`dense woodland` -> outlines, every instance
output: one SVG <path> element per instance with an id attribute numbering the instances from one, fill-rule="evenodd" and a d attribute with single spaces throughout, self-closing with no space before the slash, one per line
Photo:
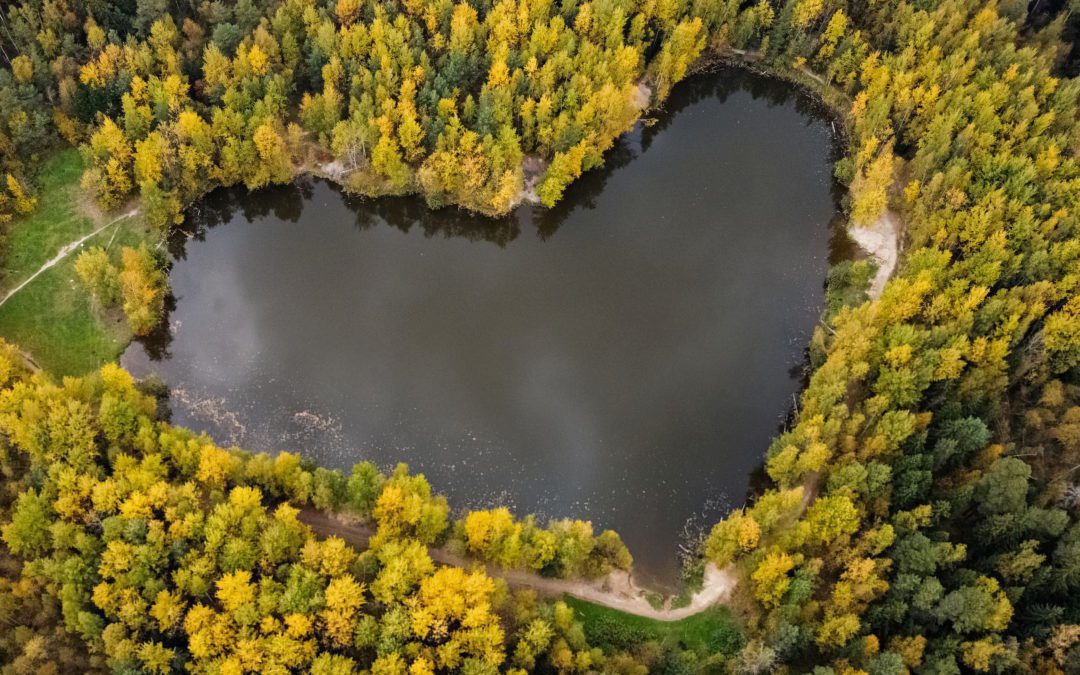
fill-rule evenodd
<path id="1" fill-rule="evenodd" d="M 855 25 L 868 25 L 880 50 L 866 53 L 849 85 L 851 153 L 837 170 L 851 184 L 851 219 L 867 221 L 891 198 L 907 220 L 905 261 L 878 301 L 839 308 L 819 328 L 811 346 L 813 371 L 795 422 L 768 450 L 767 470 L 777 487 L 713 529 L 707 555 L 719 565 L 734 561 L 748 578 L 759 638 L 743 654 L 745 669 L 767 670 L 780 661 L 825 672 L 1077 672 L 1080 668 L 1080 489 L 1080 379 L 1080 265 L 1078 83 L 1058 75 L 1066 49 L 1058 40 L 1068 12 L 1039 32 L 1025 31 L 1023 8 L 946 1 L 932 6 L 893 4 L 849 9 Z M 821 71 L 832 82 L 844 82 L 844 38 Z"/>
<path id="2" fill-rule="evenodd" d="M 566 604 L 539 603 L 534 592 L 512 592 L 480 570 L 434 566 L 427 547 L 437 545 L 504 567 L 530 569 L 552 576 L 595 578 L 631 565 L 629 554 L 613 531 L 595 535 L 587 522 L 566 520 L 539 527 L 532 518 L 516 522 L 506 509 L 473 512 L 454 524 L 445 499 L 434 494 L 422 476 L 411 476 L 403 464 L 387 477 L 367 462 L 356 465 L 350 475 L 306 465 L 295 454 L 255 455 L 219 448 L 208 439 L 160 421 L 157 398 L 139 389 L 129 374 L 114 365 L 86 378 L 68 378 L 60 385 L 22 371 L 17 350 L 0 344 L 0 425 L 6 441 L 0 463 L 3 474 L 5 576 L 0 579 L 0 612 L 5 624 L 0 650 L 12 672 L 56 672 L 55 668 L 104 669 L 120 672 L 282 673 L 287 672 L 350 673 L 366 666 L 374 673 L 493 672 L 498 668 L 606 669 L 638 674 L 649 660 L 680 657 L 655 649 L 653 654 L 607 654 L 589 645 Z M 368 548 L 359 553 L 337 538 L 318 539 L 297 516 L 302 508 L 336 512 L 375 524 Z"/>
<path id="3" fill-rule="evenodd" d="M 35 209 L 35 160 L 60 143 L 80 144 L 89 166 L 82 185 L 109 209 L 137 196 L 146 216 L 164 228 L 181 218 L 183 207 L 215 185 L 284 183 L 302 170 L 327 175 L 366 195 L 419 192 L 430 202 L 496 214 L 529 197 L 551 206 L 575 177 L 600 163 L 613 140 L 697 64 L 734 57 L 813 88 L 846 122 L 848 148 L 835 173 L 850 188 L 844 204 L 853 224 L 868 223 L 890 206 L 904 216 L 904 259 L 880 299 L 836 291 L 810 346 L 811 374 L 791 425 L 768 449 L 769 490 L 715 527 L 702 548 L 705 560 L 736 567 L 747 642 L 737 655 L 702 661 L 643 645 L 626 651 L 590 647 L 564 606 L 513 593 L 480 572 L 434 568 L 424 547 L 447 542 L 484 560 L 559 575 L 599 575 L 630 562 L 617 538 L 570 521 L 543 528 L 501 510 L 469 515 L 455 525 L 421 478 L 360 465 L 350 478 L 306 466 L 291 454 L 274 459 L 229 451 L 159 420 L 157 404 L 117 369 L 59 383 L 21 372 L 17 352 L 5 347 L 0 415 L 5 557 L 0 609 L 7 627 L 0 647 L 13 672 L 60 667 L 213 672 L 414 672 L 532 668 L 587 672 L 691 671 L 857 673 L 1080 672 L 1080 193 L 1077 52 L 1069 43 L 1080 31 L 1080 6 L 1072 2 L 769 0 L 414 1 L 391 3 L 358 0 L 51 2 L 9 4 L 0 15 L 0 162 L 5 173 L 0 215 L 7 220 Z M 78 272 L 104 305 L 122 305 L 136 333 L 153 324 L 165 286 L 142 250 L 128 249 L 121 260 L 85 253 Z M 319 543 L 295 516 L 304 505 L 348 511 L 379 526 L 370 550 L 357 554 L 333 540 Z"/>

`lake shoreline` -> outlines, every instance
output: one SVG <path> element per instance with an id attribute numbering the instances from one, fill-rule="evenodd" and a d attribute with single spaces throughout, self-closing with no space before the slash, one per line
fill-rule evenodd
<path id="1" fill-rule="evenodd" d="M 386 467 L 405 456 L 459 507 L 482 508 L 501 504 L 547 519 L 585 514 L 598 525 L 618 530 L 638 556 L 640 579 L 672 588 L 679 578 L 678 554 L 691 552 L 706 525 L 742 501 L 746 475 L 760 455 L 746 451 L 735 465 L 711 460 L 709 454 L 764 448 L 800 384 L 790 373 L 820 316 L 821 288 L 838 234 L 831 160 L 835 139 L 820 107 L 786 83 L 735 68 L 692 78 L 681 84 L 658 116 L 622 140 L 601 170 L 586 174 L 554 211 L 524 206 L 507 219 L 476 218 L 459 209 L 431 210 L 418 198 L 354 199 L 337 181 L 302 178 L 292 185 L 252 195 L 240 188 L 214 193 L 195 209 L 175 243 L 174 292 L 187 299 L 169 319 L 182 327 L 170 349 L 185 355 L 162 367 L 162 378 L 185 391 L 175 420 L 227 442 L 256 450 L 301 449 L 324 466 L 344 468 L 358 456 Z M 253 373 L 270 373 L 269 364 L 257 359 L 232 378 L 229 362 L 244 361 L 247 340 L 216 356 L 190 341 L 210 330 L 203 297 L 230 302 L 229 317 L 242 318 L 274 297 L 291 297 L 313 274 L 323 280 L 301 294 L 309 305 L 324 296 L 428 359 L 449 339 L 460 356 L 477 344 L 481 353 L 464 365 L 431 361 L 431 375 L 410 377 L 413 366 L 388 352 L 338 313 L 315 318 L 299 315 L 293 304 L 275 303 L 275 324 L 334 326 L 339 338 L 309 336 L 306 349 L 307 373 L 329 359 L 350 378 L 327 372 L 318 386 L 287 368 L 275 368 L 273 378 L 289 387 L 245 381 Z M 695 389 L 680 395 L 660 372 L 641 380 L 641 393 L 627 399 L 624 383 L 578 406 L 583 418 L 606 425 L 602 451 L 588 435 L 572 443 L 559 439 L 558 428 L 577 439 L 577 423 L 560 413 L 578 394 L 549 392 L 528 405 L 485 421 L 473 412 L 532 394 L 492 381 L 469 383 L 491 363 L 524 369 L 517 381 L 569 381 L 568 364 L 594 364 L 595 378 L 579 365 L 578 382 L 607 387 L 608 376 L 595 370 L 625 347 L 646 349 L 622 360 L 610 376 L 625 383 L 625 372 L 692 357 L 698 362 L 678 381 Z M 460 369 L 446 398 L 467 400 L 466 391 L 491 391 L 493 400 L 453 414 L 433 400 L 408 396 L 398 401 L 424 411 L 401 423 L 430 433 L 391 431 L 372 419 L 381 402 L 328 394 L 378 380 L 352 353 L 369 355 L 371 363 L 397 364 L 394 379 L 367 386 L 374 391 L 425 391 L 442 373 Z M 621 465 L 647 465 L 657 448 L 687 447 L 707 471 L 672 468 L 646 478 Z M 656 514 L 635 533 L 625 531 L 626 498 L 662 493 L 678 517 Z M 751 348 L 723 332 L 729 318 L 748 311 L 769 322 Z M 384 303 L 369 304 L 371 296 L 391 295 L 407 308 L 409 299 L 441 294 L 450 279 L 451 297 L 384 317 Z M 707 421 L 725 410 L 742 410 L 738 441 L 712 441 L 717 426 Z M 620 423 L 605 424 L 595 411 L 650 397 L 656 400 Z M 603 334 L 600 352 L 562 353 L 564 339 Z M 743 397 L 723 383 L 761 377 L 769 382 L 756 397 Z M 500 316 L 517 316 L 519 303 L 538 308 L 522 326 L 503 325 Z M 526 359 L 515 363 L 499 350 L 518 334 L 533 336 L 510 351 Z M 572 318 L 561 298 L 572 297 L 594 309 Z M 125 363 L 139 375 L 148 370 L 138 345 Z M 533 355 L 553 348 L 554 363 L 525 365 Z M 581 466 L 559 481 L 544 466 Z M 790 185 L 792 200 L 770 200 L 776 185 Z M 290 422 L 298 411 L 319 422 L 316 429 Z M 199 375 L 210 370 L 232 386 L 224 390 Z M 232 298 L 238 284 L 266 297 Z M 599 492 L 593 478 L 611 474 L 615 481 Z M 471 316 L 475 307 L 499 306 L 492 316 Z M 669 335 L 655 332 L 669 322 L 667 316 L 682 326 Z M 490 269 L 491 285 L 464 273 Z M 543 430 L 551 439 L 518 436 L 523 429 Z M 206 279 L 232 267 L 237 270 L 206 287 Z M 467 325 L 441 332 L 462 312 Z M 436 326 L 420 325 L 412 317 L 438 317 Z M 487 472 L 481 485 L 465 477 L 475 471 Z M 476 326 L 488 326 L 481 333 L 504 337 L 489 345 Z M 751 311 L 763 294 L 778 300 Z M 265 330 L 237 328 L 237 335 L 263 335 Z M 698 485 L 715 475 L 718 482 L 706 492 Z M 450 261 L 437 270 L 425 255 Z M 529 420 L 518 410 L 548 410 Z M 436 335 L 436 345 L 414 339 L 423 334 Z M 507 453 L 521 461 L 511 465 L 498 458 Z M 628 314 L 610 314 L 617 307 L 638 308 Z M 472 299 L 442 317 L 461 297 Z M 472 334 L 466 345 L 454 341 L 462 333 Z M 242 260 L 269 257 L 250 268 Z M 292 280 L 274 292 L 281 274 Z M 644 428 L 667 429 L 663 439 Z M 218 425 L 239 415 L 243 424 Z M 204 416 L 205 409 L 235 413 Z M 485 240 L 498 248 L 466 243 Z M 259 269 L 279 270 L 266 278 Z"/>
<path id="2" fill-rule="evenodd" d="M 340 175 L 336 176 L 329 172 L 322 172 L 317 168 L 308 167 L 298 167 L 295 177 L 300 178 L 307 176 L 314 176 L 326 179 L 340 186 L 343 193 L 351 195 L 359 195 L 366 199 L 371 196 L 348 189 L 347 182 Z M 730 59 L 733 55 L 721 55 L 711 68 L 721 63 L 727 67 L 750 70 L 762 75 L 762 70 L 751 67 L 747 62 L 733 63 Z M 769 78 L 792 83 L 792 80 L 768 69 L 764 74 Z M 640 125 L 645 113 L 661 109 L 663 104 L 644 110 L 634 123 L 634 127 Z M 470 212 L 469 208 L 458 205 L 449 205 L 446 207 L 462 212 Z M 809 95 L 813 96 L 817 93 L 805 87 L 801 87 Z M 837 110 L 827 105 L 822 106 L 835 114 Z M 494 214 L 481 214 L 493 219 L 499 217 Z M 833 143 L 840 143 L 839 137 Z M 834 133 L 837 131 L 834 126 Z M 414 193 L 422 196 L 422 194 Z"/>

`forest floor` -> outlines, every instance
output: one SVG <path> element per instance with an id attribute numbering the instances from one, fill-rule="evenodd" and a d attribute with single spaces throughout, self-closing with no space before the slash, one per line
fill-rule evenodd
<path id="1" fill-rule="evenodd" d="M 103 215 L 87 204 L 79 185 L 84 163 L 77 149 L 56 152 L 45 160 L 40 172 L 39 208 L 30 216 L 13 221 L 7 228 L 0 272 L 0 335 L 19 346 L 34 363 L 55 374 L 64 375 L 84 374 L 119 356 L 130 340 L 130 332 L 122 317 L 99 313 L 78 278 L 74 267 L 75 253 L 87 245 L 110 247 L 136 245 L 152 236 L 145 222 L 130 211 L 120 217 Z"/>
<path id="2" fill-rule="evenodd" d="M 895 270 L 898 263 L 903 224 L 900 214 L 891 209 L 887 209 L 873 222 L 864 226 L 853 226 L 848 229 L 848 235 L 877 263 L 877 269 L 868 291 L 869 298 L 874 299 L 880 297 L 886 283 Z"/>
<path id="3" fill-rule="evenodd" d="M 631 649 L 649 641 L 673 645 L 696 652 L 706 657 L 719 654 L 731 657 L 745 644 L 740 626 L 731 609 L 723 605 L 717 605 L 695 615 L 676 621 L 662 621 L 634 615 L 569 596 L 564 596 L 564 600 L 575 612 L 582 624 L 590 644 L 616 650 Z"/>
<path id="4" fill-rule="evenodd" d="M 678 608 L 671 607 L 671 597 L 658 607 L 654 607 L 648 599 L 649 591 L 636 585 L 630 573 L 620 570 L 598 580 L 576 580 L 549 578 L 530 571 L 508 569 L 487 565 L 486 570 L 490 576 L 505 580 L 511 587 L 531 589 L 545 596 L 558 596 L 567 595 L 628 614 L 664 622 L 679 621 L 704 612 L 728 599 L 734 589 L 737 578 L 733 567 L 719 569 L 709 564 L 705 570 L 702 588 L 690 598 L 689 604 Z M 318 535 L 323 537 L 336 536 L 360 550 L 366 549 L 375 529 L 368 523 L 347 520 L 335 514 L 328 514 L 306 506 L 299 514 L 299 519 L 310 527 Z M 440 564 L 461 567 L 483 566 L 480 562 L 441 547 L 429 547 L 429 556 Z"/>

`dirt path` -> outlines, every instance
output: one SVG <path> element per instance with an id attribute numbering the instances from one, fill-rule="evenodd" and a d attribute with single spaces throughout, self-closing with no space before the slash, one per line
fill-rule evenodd
<path id="1" fill-rule="evenodd" d="M 109 227 L 123 220 L 137 215 L 138 209 L 136 208 L 112 220 L 80 238 L 61 247 L 55 256 L 46 262 L 37 270 L 17 286 L 7 293 L 0 301 L 0 307 L 12 297 L 40 275 L 60 262 L 84 243 Z"/>
<path id="2" fill-rule="evenodd" d="M 510 570 L 488 565 L 485 569 L 490 576 L 503 579 L 512 586 L 531 589 L 548 596 L 568 595 L 631 614 L 662 621 L 676 621 L 699 613 L 727 599 L 735 587 L 736 575 L 733 567 L 719 569 L 710 564 L 706 567 L 703 588 L 693 596 L 688 606 L 673 609 L 668 606 L 655 609 L 646 598 L 646 590 L 637 586 L 628 572 L 618 571 L 596 581 L 556 579 L 521 570 Z M 319 537 L 337 536 L 358 549 L 366 549 L 374 530 L 369 524 L 347 521 L 308 507 L 301 510 L 299 519 L 310 527 Z M 482 564 L 442 548 L 430 547 L 429 552 L 431 559 L 441 564 L 468 568 Z"/>
<path id="3" fill-rule="evenodd" d="M 899 245 L 902 228 L 902 221 L 898 213 L 891 209 L 886 209 L 878 219 L 868 225 L 862 226 L 853 226 L 848 229 L 849 236 L 868 254 L 877 262 L 877 270 L 869 288 L 868 293 L 871 299 L 877 299 L 881 294 L 886 283 L 896 269 L 899 255 Z"/>

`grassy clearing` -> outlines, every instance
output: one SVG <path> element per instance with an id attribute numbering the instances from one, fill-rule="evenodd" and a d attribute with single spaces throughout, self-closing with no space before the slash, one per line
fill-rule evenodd
<path id="1" fill-rule="evenodd" d="M 586 635 L 591 644 L 613 649 L 631 648 L 647 641 L 655 641 L 671 646 L 676 646 L 705 655 L 719 653 L 731 655 L 737 652 L 743 644 L 743 639 L 737 623 L 729 609 L 722 606 L 714 607 L 682 620 L 670 622 L 659 621 L 629 614 L 568 596 L 564 599 L 573 609 L 583 623 Z"/>
<path id="2" fill-rule="evenodd" d="M 96 225 L 79 209 L 78 196 L 79 180 L 84 167 L 82 158 L 76 149 L 68 149 L 53 154 L 45 161 L 38 174 L 41 182 L 38 198 L 38 208 L 29 216 L 11 223 L 7 234 L 0 269 L 0 284 L 5 290 L 14 287 L 56 254 L 62 246 L 92 231 Z"/>
<path id="3" fill-rule="evenodd" d="M 73 252 L 29 283 L 0 307 L 0 336 L 22 348 L 45 370 L 60 375 L 82 374 L 118 357 L 131 338 L 130 332 L 121 315 L 105 315 L 97 309 L 75 273 L 74 263 L 79 251 Z M 0 297 L 29 277 L 64 246 L 99 227 L 86 213 L 80 203 L 79 180 L 83 166 L 81 157 L 76 150 L 64 150 L 50 157 L 40 171 L 42 182 L 38 197 L 39 209 L 28 217 L 13 222 L 9 227 L 0 277 Z M 122 245 L 135 245 L 153 236 L 141 218 L 134 217 L 122 220 L 88 240 L 82 247 L 101 245 L 116 254 Z"/>

